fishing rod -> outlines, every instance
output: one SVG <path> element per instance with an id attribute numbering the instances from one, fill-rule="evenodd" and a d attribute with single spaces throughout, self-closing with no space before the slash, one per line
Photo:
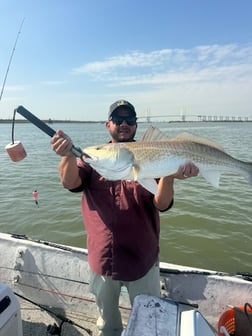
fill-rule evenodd
<path id="1" fill-rule="evenodd" d="M 33 114 L 22 106 L 18 106 L 14 111 L 12 126 L 12 143 L 8 144 L 5 148 L 13 162 L 18 161 L 19 161 L 25 158 L 26 157 L 26 153 L 22 144 L 20 141 L 14 141 L 14 133 L 15 117 L 16 113 L 18 113 L 52 138 L 55 134 L 57 132 Z M 73 145 L 72 144 L 71 151 L 77 158 L 83 159 L 83 152 L 80 148 Z"/>
<path id="2" fill-rule="evenodd" d="M 62 334 L 62 327 L 64 323 L 68 323 L 69 324 L 77 327 L 85 331 L 88 335 L 92 336 L 93 335 L 92 331 L 88 328 L 86 328 L 77 323 L 63 315 L 54 311 L 50 309 L 45 306 L 35 302 L 24 296 L 16 292 L 14 292 L 15 295 L 24 300 L 38 307 L 43 310 L 61 320 L 60 326 L 55 325 L 57 324 L 51 325 L 50 324 L 47 328 L 47 335 L 56 335 L 61 336 Z"/>
<path id="3" fill-rule="evenodd" d="M 8 75 L 8 74 L 12 61 L 18 40 L 21 33 L 21 32 L 25 18 L 23 18 L 23 19 L 18 32 L 17 35 L 12 51 L 7 68 L 6 72 L 2 86 L 2 87 L 0 95 L 0 101 L 1 101 L 3 94 L 6 82 Z"/>

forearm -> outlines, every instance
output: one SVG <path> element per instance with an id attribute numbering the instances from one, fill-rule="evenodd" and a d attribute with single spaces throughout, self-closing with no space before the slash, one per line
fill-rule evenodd
<path id="1" fill-rule="evenodd" d="M 79 175 L 79 167 L 78 169 L 76 158 L 71 151 L 72 145 L 72 141 L 62 130 L 58 130 L 51 140 L 51 147 L 57 155 L 61 156 L 61 160 L 58 168 L 61 181 L 64 187 L 68 189 L 74 189 L 80 186 L 82 181 Z"/>
<path id="2" fill-rule="evenodd" d="M 162 211 L 168 208 L 173 200 L 174 194 L 174 178 L 170 176 L 166 177 L 164 177 L 160 178 L 158 185 L 158 190 L 153 200 L 155 207 Z"/>
<path id="3" fill-rule="evenodd" d="M 73 154 L 72 156 L 63 156 L 58 167 L 61 180 L 63 186 L 68 189 L 74 189 L 80 186 L 81 184 L 81 180 L 79 176 L 79 170 L 77 164 L 76 158 Z"/>
<path id="4" fill-rule="evenodd" d="M 179 167 L 178 171 L 174 174 L 169 176 L 160 178 L 158 185 L 158 190 L 155 196 L 154 197 L 154 205 L 160 210 L 166 210 L 170 206 L 174 196 L 174 178 L 178 179 L 183 180 L 187 178 L 193 177 L 198 175 L 199 171 L 199 170 L 193 163 L 189 162 L 188 162 L 183 165 Z"/>

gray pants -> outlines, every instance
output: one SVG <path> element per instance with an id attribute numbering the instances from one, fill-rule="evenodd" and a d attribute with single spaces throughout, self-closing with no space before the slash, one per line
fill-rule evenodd
<path id="1" fill-rule="evenodd" d="M 123 329 L 120 311 L 119 310 L 119 298 L 122 286 L 126 287 L 128 291 L 131 304 L 131 306 L 136 295 L 141 294 L 151 295 L 159 297 L 160 295 L 160 283 L 159 266 L 158 261 L 148 272 L 145 276 L 135 281 L 126 281 L 112 280 L 111 277 L 106 277 L 98 275 L 90 271 L 90 291 L 95 295 L 100 317 L 97 319 L 97 328 L 98 326 L 100 336 L 120 336 Z"/>

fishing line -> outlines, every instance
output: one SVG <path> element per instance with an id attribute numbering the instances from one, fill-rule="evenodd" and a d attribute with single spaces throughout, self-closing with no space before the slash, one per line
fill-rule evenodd
<path id="1" fill-rule="evenodd" d="M 16 47 L 19 37 L 20 36 L 23 25 L 25 18 L 23 18 L 23 19 L 18 32 L 17 35 L 12 51 L 9 62 L 7 68 L 6 72 L 2 86 L 1 92 L 0 95 L 0 101 L 1 101 L 3 94 L 6 82 L 8 75 L 8 74 L 11 64 Z"/>
<path id="2" fill-rule="evenodd" d="M 13 113 L 12 123 L 11 136 L 11 143 L 5 146 L 5 148 L 8 154 L 12 161 L 17 162 L 23 160 L 27 155 L 25 150 L 21 142 L 19 141 L 15 141 L 14 136 L 15 130 L 15 126 L 16 108 Z"/>
<path id="3" fill-rule="evenodd" d="M 36 290 L 43 293 L 43 292 L 55 295 L 56 296 L 61 296 L 66 298 L 70 298 L 72 301 L 75 300 L 82 301 L 94 304 L 96 301 L 93 299 L 88 298 L 84 297 L 76 296 L 74 295 L 61 292 L 57 292 L 57 291 L 40 287 L 23 283 L 22 283 L 19 281 L 18 281 L 14 284 L 17 286 L 29 288 Z M 9 279 L 3 279 L 2 277 L 1 282 L 13 284 L 13 280 Z M 131 309 L 132 308 L 120 305 L 119 304 L 119 308 L 122 309 L 126 311 L 131 311 Z M 186 303 L 184 303 L 188 305 L 190 304 Z"/>
<path id="4" fill-rule="evenodd" d="M 23 283 L 18 280 L 15 284 L 17 286 L 29 288 L 36 290 L 37 290 L 42 293 L 44 292 L 47 293 L 57 296 L 61 296 L 62 297 L 71 299 L 72 301 L 75 300 L 82 302 L 86 302 L 94 304 L 96 301 L 93 299 L 88 298 L 86 297 L 82 297 L 66 293 L 60 292 L 53 290 L 36 286 Z M 8 283 L 13 284 L 13 279 L 5 279 L 1 278 L 1 281 L 4 283 Z M 125 311 L 131 311 L 131 309 L 132 308 L 120 305 L 119 304 L 119 308 Z M 193 304 L 183 303 L 184 304 L 190 305 L 193 306 Z M 72 281 L 75 282 L 79 282 L 77 281 Z"/>
<path id="5" fill-rule="evenodd" d="M 72 278 L 62 277 L 58 276 L 49 274 L 41 273 L 30 271 L 20 269 L 16 269 L 12 267 L 0 266 L 0 269 L 10 270 L 13 271 L 28 274 L 32 276 L 36 276 L 55 279 L 60 280 L 66 281 L 72 283 L 78 283 L 84 285 L 89 285 L 89 283 L 85 281 L 81 280 L 71 279 Z M 3 280 L 2 278 L 1 280 Z"/>
<path id="6" fill-rule="evenodd" d="M 12 126 L 11 139 L 12 141 L 11 143 L 13 146 L 14 142 L 14 134 L 15 122 L 16 110 L 14 110 L 13 115 L 12 122 Z"/>

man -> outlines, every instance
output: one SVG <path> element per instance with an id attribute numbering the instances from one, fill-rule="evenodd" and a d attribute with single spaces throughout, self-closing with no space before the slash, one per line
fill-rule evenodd
<path id="1" fill-rule="evenodd" d="M 59 172 L 63 186 L 73 192 L 82 192 L 82 213 L 87 233 L 87 246 L 89 254 L 90 278 L 90 289 L 95 296 L 100 315 L 97 324 L 101 336 L 120 336 L 123 329 L 118 304 L 121 286 L 127 286 L 131 304 L 138 293 L 160 296 L 160 286 L 158 256 L 159 252 L 159 234 L 160 228 L 159 211 L 165 211 L 171 208 L 173 204 L 173 184 L 175 178 L 182 179 L 198 175 L 198 168 L 189 163 L 181 167 L 175 175 L 160 178 L 158 182 L 158 190 L 156 195 L 151 194 L 138 183 L 133 181 L 109 181 L 102 177 L 88 165 L 75 158 L 71 151 L 72 143 L 69 137 L 61 131 L 57 131 L 56 135 L 52 138 L 52 149 L 62 157 L 59 167 Z M 126 100 L 120 100 L 110 106 L 106 127 L 111 136 L 111 142 L 125 142 L 134 141 L 135 134 L 137 129 L 137 118 L 134 106 Z"/>

